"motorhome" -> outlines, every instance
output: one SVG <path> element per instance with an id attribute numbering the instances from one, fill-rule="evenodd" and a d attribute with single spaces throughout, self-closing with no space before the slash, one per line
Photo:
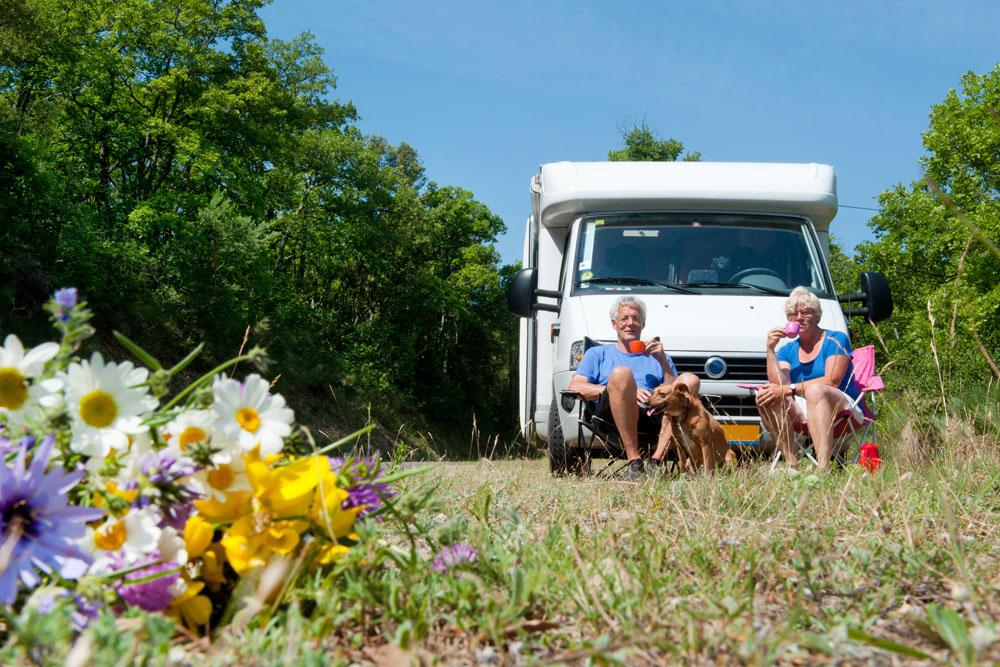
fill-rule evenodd
<path id="1" fill-rule="evenodd" d="M 647 304 L 647 321 L 642 338 L 658 337 L 680 372 L 690 371 L 700 376 L 702 396 L 722 423 L 731 445 L 750 450 L 773 449 L 773 439 L 762 429 L 751 390 L 738 386 L 765 382 L 765 332 L 785 322 L 783 305 L 790 290 L 801 284 L 812 290 L 822 302 L 822 327 L 847 333 L 849 315 L 863 315 L 876 322 L 891 313 L 891 300 L 885 280 L 877 273 L 863 273 L 861 292 L 837 297 L 828 265 L 829 228 L 838 208 L 834 168 L 821 164 L 673 162 L 560 162 L 542 165 L 530 183 L 531 214 L 525 231 L 523 269 L 513 280 L 509 295 L 509 310 L 523 318 L 520 327 L 520 415 L 523 435 L 548 441 L 553 470 L 558 473 L 584 454 L 574 402 L 561 399 L 589 341 L 606 344 L 616 341 L 609 310 L 616 296 L 634 294 Z M 859 300 L 862 306 L 845 308 L 840 304 Z"/>

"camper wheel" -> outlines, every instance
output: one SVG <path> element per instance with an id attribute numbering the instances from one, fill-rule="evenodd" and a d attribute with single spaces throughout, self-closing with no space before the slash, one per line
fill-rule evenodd
<path id="1" fill-rule="evenodd" d="M 548 447 L 550 470 L 554 475 L 577 474 L 581 475 L 589 473 L 589 464 L 581 449 L 567 446 L 558 412 L 559 408 L 558 402 L 554 395 L 550 409 L 548 421 Z"/>

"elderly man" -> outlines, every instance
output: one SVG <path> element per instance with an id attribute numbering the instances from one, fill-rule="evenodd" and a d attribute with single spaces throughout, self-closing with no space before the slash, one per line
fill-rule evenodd
<path id="1" fill-rule="evenodd" d="M 650 462 L 651 466 L 660 466 L 673 432 L 668 419 L 660 429 L 659 417 L 649 417 L 639 406 L 647 401 L 653 389 L 665 382 L 683 382 L 696 396 L 700 388 L 700 379 L 692 373 L 685 373 L 678 377 L 676 368 L 657 339 L 645 342 L 642 352 L 632 353 L 630 343 L 641 340 L 641 334 L 646 322 L 646 308 L 644 302 L 633 296 L 619 296 L 610 308 L 611 324 L 617 335 L 617 344 L 593 347 L 584 354 L 576 373 L 570 381 L 569 389 L 580 393 L 585 399 L 596 402 L 593 414 L 605 420 L 613 420 L 619 432 L 628 460 L 627 479 L 638 480 L 644 476 L 643 462 L 638 448 L 638 436 L 640 421 L 647 421 L 646 428 L 659 429 L 658 445 Z"/>

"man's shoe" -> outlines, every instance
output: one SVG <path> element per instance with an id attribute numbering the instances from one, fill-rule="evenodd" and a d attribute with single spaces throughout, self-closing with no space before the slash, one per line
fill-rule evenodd
<path id="1" fill-rule="evenodd" d="M 640 481 L 645 478 L 645 473 L 642 459 L 636 459 L 628 462 L 626 474 L 626 479 L 629 481 Z"/>
<path id="2" fill-rule="evenodd" d="M 650 458 L 647 470 L 649 477 L 655 480 L 661 479 L 667 475 L 667 468 L 664 461 L 654 458 Z"/>

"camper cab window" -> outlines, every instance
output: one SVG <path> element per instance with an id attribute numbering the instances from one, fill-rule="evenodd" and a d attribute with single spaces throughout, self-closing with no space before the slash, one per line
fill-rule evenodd
<path id="1" fill-rule="evenodd" d="M 577 295 L 599 292 L 627 290 L 646 293 L 661 292 L 668 288 L 658 283 L 682 285 L 702 293 L 720 292 L 761 293 L 779 291 L 786 294 L 797 285 L 804 285 L 821 294 L 833 291 L 823 270 L 816 239 L 807 220 L 792 217 L 739 214 L 660 214 L 613 216 L 581 219 L 576 254 L 573 293 Z"/>

